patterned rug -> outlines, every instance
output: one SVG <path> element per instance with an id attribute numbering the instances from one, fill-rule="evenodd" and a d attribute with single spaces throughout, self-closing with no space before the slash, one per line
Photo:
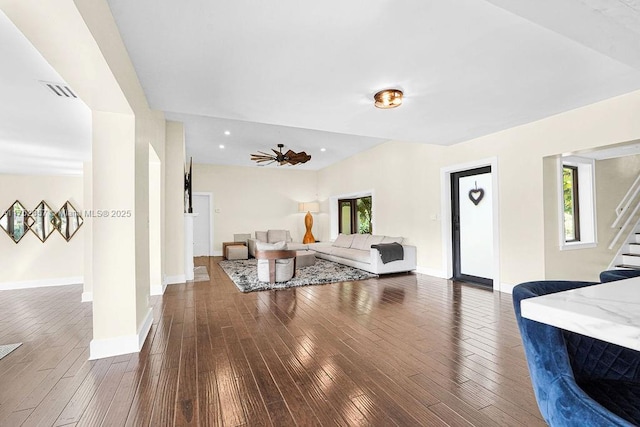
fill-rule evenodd
<path id="1" fill-rule="evenodd" d="M 258 281 L 257 274 L 257 259 L 250 259 L 248 260 L 222 260 L 219 264 L 238 288 L 241 292 L 249 292 L 273 289 L 283 289 L 293 287 L 351 281 L 363 280 L 379 276 L 365 271 L 322 259 L 317 259 L 315 265 L 297 269 L 295 277 L 289 281 L 272 284 Z"/>
<path id="2" fill-rule="evenodd" d="M 0 345 L 0 359 L 4 358 L 6 356 L 14 350 L 18 348 L 18 347 L 22 345 L 22 343 L 14 343 L 16 344 Z"/>

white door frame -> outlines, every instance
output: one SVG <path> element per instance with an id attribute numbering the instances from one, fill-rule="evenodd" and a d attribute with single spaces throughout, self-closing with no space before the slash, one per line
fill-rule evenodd
<path id="1" fill-rule="evenodd" d="M 209 227 L 210 231 L 209 240 L 209 256 L 214 256 L 214 249 L 213 251 L 214 243 L 214 226 L 213 205 L 214 207 L 213 200 L 213 193 L 209 192 L 193 192 L 192 196 L 203 196 L 208 197 L 209 201 Z"/>
<path id="2" fill-rule="evenodd" d="M 442 270 L 445 274 L 445 278 L 451 278 L 453 274 L 453 256 L 452 252 L 453 244 L 453 239 L 451 225 L 451 174 L 454 173 L 487 166 L 491 166 L 492 182 L 493 238 L 493 290 L 501 291 L 500 272 L 500 249 L 499 228 L 500 224 L 499 217 L 499 195 L 498 162 L 497 157 L 492 157 L 467 163 L 449 166 L 441 168 L 441 211 L 442 243 L 443 263 Z"/>

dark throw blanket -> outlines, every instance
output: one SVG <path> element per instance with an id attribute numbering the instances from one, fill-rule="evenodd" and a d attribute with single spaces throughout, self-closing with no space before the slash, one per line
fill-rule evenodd
<path id="1" fill-rule="evenodd" d="M 398 260 L 403 260 L 404 257 L 404 253 L 402 245 L 398 243 L 389 243 L 387 244 L 377 244 L 371 245 L 371 248 L 377 249 L 380 254 L 383 264 Z"/>

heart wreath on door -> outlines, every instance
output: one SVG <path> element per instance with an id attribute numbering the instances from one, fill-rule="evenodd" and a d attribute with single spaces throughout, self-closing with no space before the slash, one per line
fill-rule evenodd
<path id="1" fill-rule="evenodd" d="M 470 189 L 468 196 L 471 201 L 477 206 L 480 203 L 484 196 L 484 190 L 481 188 Z"/>

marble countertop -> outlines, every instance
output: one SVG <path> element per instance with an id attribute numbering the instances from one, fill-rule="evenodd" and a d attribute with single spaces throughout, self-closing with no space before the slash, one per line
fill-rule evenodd
<path id="1" fill-rule="evenodd" d="M 636 350 L 640 352 L 640 277 L 595 285 L 583 288 L 570 290 L 527 299 L 521 301 L 521 312 L 523 317 Z"/>

